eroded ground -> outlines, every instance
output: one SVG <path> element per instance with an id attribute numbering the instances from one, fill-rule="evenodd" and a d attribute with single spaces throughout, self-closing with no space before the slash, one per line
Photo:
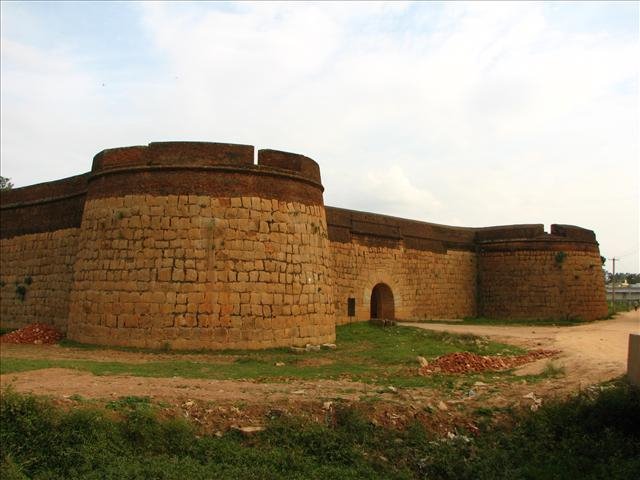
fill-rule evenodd
<path id="1" fill-rule="evenodd" d="M 406 371 L 417 371 L 418 363 L 405 368 L 402 382 L 394 382 L 393 373 L 379 381 L 354 379 L 357 375 L 340 374 L 329 379 L 297 379 L 290 376 L 243 379 L 190 378 L 184 368 L 205 364 L 215 372 L 239 361 L 237 355 L 197 353 L 186 354 L 141 352 L 40 345 L 2 345 L 0 358 L 5 362 L 20 360 L 79 362 L 125 362 L 129 364 L 180 363 L 184 369 L 177 375 L 96 374 L 76 368 L 44 368 L 10 372 L 0 376 L 1 387 L 50 396 L 61 404 L 93 403 L 97 405 L 117 405 L 140 401 L 149 402 L 168 415 L 177 414 L 189 417 L 209 431 L 222 431 L 232 426 L 261 426 L 269 417 L 292 414 L 321 420 L 340 403 L 360 406 L 377 423 L 389 426 L 402 426 L 416 419 L 444 432 L 461 425 L 472 430 L 479 415 L 499 416 L 501 411 L 513 408 L 535 408 L 542 402 L 588 388 L 597 383 L 621 376 L 626 370 L 628 334 L 640 331 L 640 312 L 628 312 L 610 320 L 569 327 L 514 327 L 425 324 L 409 324 L 418 328 L 479 335 L 519 347 L 560 350 L 560 354 L 552 360 L 543 359 L 507 373 L 488 373 L 481 375 L 449 375 L 440 377 L 437 382 L 407 383 Z M 322 356 L 299 356 L 294 364 L 282 368 L 303 368 L 330 369 L 333 365 L 333 352 Z"/>
<path id="2" fill-rule="evenodd" d="M 536 348 L 555 349 L 561 352 L 557 360 L 558 365 L 564 367 L 565 373 L 562 378 L 553 382 L 559 389 L 561 385 L 569 389 L 578 389 L 622 375 L 626 372 L 629 333 L 640 333 L 640 310 L 621 313 L 613 319 L 574 326 L 562 327 L 507 326 L 432 324 L 404 324 L 435 331 L 446 331 L 454 333 L 466 333 L 489 337 L 495 340 L 527 348 Z M 536 370 L 534 365 L 528 369 L 524 367 L 523 371 Z"/>

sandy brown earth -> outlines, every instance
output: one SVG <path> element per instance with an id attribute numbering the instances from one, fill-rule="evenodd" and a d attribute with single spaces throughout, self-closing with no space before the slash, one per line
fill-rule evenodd
<path id="1" fill-rule="evenodd" d="M 565 368 L 565 376 L 562 381 L 576 389 L 623 375 L 626 371 L 629 333 L 640 333 L 640 310 L 618 314 L 614 319 L 595 322 L 577 326 L 563 327 L 501 326 L 439 324 L 435 323 L 423 324 L 407 323 L 402 324 L 431 330 L 467 333 L 490 337 L 494 340 L 530 348 L 539 348 L 552 349 L 562 351 L 556 363 Z"/>
<path id="2" fill-rule="evenodd" d="M 444 392 L 431 388 L 393 388 L 343 380 L 291 381 L 284 383 L 269 383 L 250 381 L 136 377 L 123 375 L 111 376 L 95 376 L 86 372 L 57 368 L 0 375 L 0 384 L 3 389 L 9 386 L 17 391 L 47 395 L 73 405 L 74 394 L 103 403 L 124 396 L 149 397 L 214 430 L 225 429 L 232 425 L 254 425 L 263 423 L 266 415 L 273 411 L 295 413 L 320 418 L 334 407 L 336 402 L 365 403 L 372 412 L 374 421 L 391 426 L 399 426 L 413 418 L 424 417 L 437 428 L 464 421 L 465 414 L 481 407 L 536 407 L 541 401 L 579 391 L 597 383 L 625 374 L 628 334 L 640 331 L 640 312 L 628 312 L 610 320 L 569 327 L 491 326 L 477 326 L 442 324 L 406 324 L 414 327 L 488 336 L 495 340 L 529 348 L 553 349 L 562 351 L 553 363 L 564 368 L 564 375 L 532 383 L 525 381 L 500 381 L 457 388 Z M 233 360 L 233 356 L 199 354 L 195 355 L 162 354 L 105 350 L 88 350 L 40 345 L 3 345 L 0 352 L 2 357 L 69 359 L 81 359 L 101 361 L 140 362 L 167 360 L 191 360 L 200 362 L 225 363 Z M 548 358 L 519 368 L 519 375 L 538 374 L 550 364 Z"/>

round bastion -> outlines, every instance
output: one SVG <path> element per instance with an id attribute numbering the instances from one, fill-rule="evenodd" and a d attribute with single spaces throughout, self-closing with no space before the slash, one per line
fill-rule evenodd
<path id="1" fill-rule="evenodd" d="M 259 150 L 254 164 L 254 146 L 198 142 L 163 142 L 140 146 L 104 150 L 94 157 L 81 222 L 69 309 L 68 338 L 87 343 L 158 348 L 196 349 L 255 348 L 317 344 L 335 341 L 333 289 L 323 191 L 318 164 L 305 156 L 272 150 Z"/>

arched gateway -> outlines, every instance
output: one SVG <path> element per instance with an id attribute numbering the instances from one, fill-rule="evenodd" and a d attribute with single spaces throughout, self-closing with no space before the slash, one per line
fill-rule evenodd
<path id="1" fill-rule="evenodd" d="M 391 320 L 395 319 L 394 297 L 391 289 L 387 284 L 379 283 L 372 288 L 370 308 L 370 318 L 375 319 L 382 319 Z"/>

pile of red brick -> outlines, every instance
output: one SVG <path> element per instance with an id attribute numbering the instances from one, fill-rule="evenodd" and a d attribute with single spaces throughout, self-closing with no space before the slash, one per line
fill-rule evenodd
<path id="1" fill-rule="evenodd" d="M 434 360 L 422 365 L 419 369 L 419 375 L 427 375 L 435 373 L 470 373 L 488 371 L 496 371 L 509 369 L 543 358 L 551 357 L 559 353 L 557 350 L 533 350 L 525 354 L 514 356 L 483 356 L 468 352 L 458 352 L 444 355 L 439 357 Z"/>
<path id="2" fill-rule="evenodd" d="M 34 323 L 20 329 L 8 333 L 1 336 L 0 340 L 2 343 L 25 344 L 55 344 L 64 336 L 51 325 L 39 323 Z"/>

